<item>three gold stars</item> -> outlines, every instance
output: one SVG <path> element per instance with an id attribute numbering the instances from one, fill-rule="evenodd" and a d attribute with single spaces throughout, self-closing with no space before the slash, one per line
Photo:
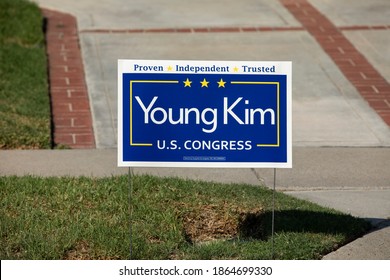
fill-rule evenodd
<path id="1" fill-rule="evenodd" d="M 204 78 L 200 83 L 202 88 L 204 87 L 208 88 L 210 82 L 208 81 Z M 220 81 L 217 81 L 218 87 L 219 88 L 223 87 L 224 89 L 225 87 L 226 81 L 224 81 L 221 77 Z M 183 80 L 184 86 L 185 87 L 191 87 L 192 81 L 187 78 L 184 82 Z"/>

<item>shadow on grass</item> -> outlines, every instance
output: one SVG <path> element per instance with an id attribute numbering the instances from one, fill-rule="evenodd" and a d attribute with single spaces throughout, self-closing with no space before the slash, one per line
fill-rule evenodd
<path id="1" fill-rule="evenodd" d="M 385 228 L 390 227 L 390 218 L 386 219 L 382 218 L 366 218 L 364 219 L 371 223 L 372 227 L 371 232 L 379 230 Z"/>
<path id="2" fill-rule="evenodd" d="M 364 219 L 356 218 L 346 214 L 342 214 L 301 210 L 283 210 L 279 211 L 275 211 L 275 232 L 307 232 L 314 233 L 337 234 L 341 234 L 346 237 L 347 242 L 356 238 L 369 231 L 372 227 L 370 223 Z M 266 240 L 272 237 L 272 211 L 267 211 L 258 215 L 252 215 L 250 214 L 240 221 L 239 228 L 239 234 L 240 238 L 249 239 L 255 239 Z"/>

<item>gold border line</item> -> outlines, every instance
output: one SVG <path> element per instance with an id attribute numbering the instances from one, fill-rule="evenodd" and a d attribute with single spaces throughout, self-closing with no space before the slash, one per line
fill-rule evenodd
<path id="1" fill-rule="evenodd" d="M 277 143 L 275 144 L 256 144 L 257 147 L 279 147 L 280 145 L 280 100 L 280 83 L 278 82 L 260 82 L 240 81 L 232 81 L 229 83 L 234 84 L 271 84 L 277 85 Z"/>
<path id="2" fill-rule="evenodd" d="M 133 143 L 133 132 L 132 117 L 133 109 L 132 99 L 133 91 L 132 86 L 133 88 L 133 83 L 177 83 L 175 84 L 179 83 L 179 81 L 169 80 L 134 80 L 130 81 L 130 146 L 153 146 L 153 144 L 151 143 Z"/>

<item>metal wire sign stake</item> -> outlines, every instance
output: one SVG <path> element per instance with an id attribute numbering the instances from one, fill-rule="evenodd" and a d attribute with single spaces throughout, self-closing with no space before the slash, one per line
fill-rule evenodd
<path id="1" fill-rule="evenodd" d="M 133 204 L 133 177 L 134 179 L 133 169 L 130 167 L 129 166 L 128 172 L 128 176 L 129 188 L 128 193 L 129 191 L 129 225 L 130 245 L 130 249 L 129 247 L 130 255 L 130 260 L 134 259 L 133 258 L 133 210 L 134 212 Z"/>
<path id="2" fill-rule="evenodd" d="M 276 168 L 274 168 L 273 188 L 272 203 L 272 223 L 271 227 L 272 245 L 272 260 L 276 259 L 275 258 L 274 240 L 275 226 L 275 200 L 276 182 Z"/>

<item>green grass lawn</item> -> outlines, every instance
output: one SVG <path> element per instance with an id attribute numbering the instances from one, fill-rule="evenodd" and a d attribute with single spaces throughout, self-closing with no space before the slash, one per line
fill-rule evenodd
<path id="1" fill-rule="evenodd" d="M 132 211 L 133 253 L 132 258 L 137 259 L 270 259 L 272 255 L 271 228 L 272 192 L 266 188 L 234 184 L 230 185 L 170 178 L 160 178 L 149 176 L 135 176 L 133 182 L 132 203 L 129 207 L 129 182 L 126 176 L 98 179 L 78 178 L 0 177 L 0 259 L 130 259 L 130 211 Z M 275 259 L 318 259 L 325 254 L 365 233 L 369 228 L 368 223 L 360 219 L 279 193 L 276 193 L 275 240 Z"/>
<path id="2" fill-rule="evenodd" d="M 48 88 L 46 59 L 42 17 L 39 9 L 35 4 L 22 0 L 0 0 L 0 149 L 28 149 L 51 148 L 50 107 Z"/>

